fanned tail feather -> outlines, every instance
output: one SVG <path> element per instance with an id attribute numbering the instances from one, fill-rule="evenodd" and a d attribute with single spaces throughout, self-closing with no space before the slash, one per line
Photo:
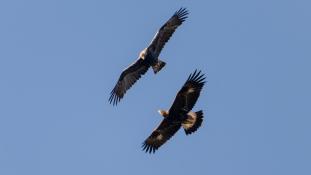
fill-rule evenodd
<path id="1" fill-rule="evenodd" d="M 166 64 L 165 62 L 158 59 L 156 63 L 153 65 L 152 66 L 153 70 L 155 74 L 159 72 Z"/>
<path id="2" fill-rule="evenodd" d="M 203 121 L 203 112 L 201 109 L 200 111 L 194 112 L 190 112 L 188 113 L 188 117 L 182 124 L 183 127 L 186 134 L 186 135 L 191 134 L 197 130 L 201 125 Z"/>

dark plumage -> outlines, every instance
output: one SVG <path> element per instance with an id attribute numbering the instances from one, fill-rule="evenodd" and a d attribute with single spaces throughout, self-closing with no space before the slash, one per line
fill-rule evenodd
<path id="1" fill-rule="evenodd" d="M 187 10 L 184 8 L 180 8 L 179 10 L 175 12 L 173 16 L 160 28 L 156 34 L 151 42 L 150 46 L 153 52 L 158 56 L 166 43 L 170 38 L 177 28 L 185 21 L 188 16 L 187 15 L 189 14 Z"/>
<path id="2" fill-rule="evenodd" d="M 184 128 L 186 135 L 190 134 L 194 132 L 201 126 L 203 119 L 203 112 L 202 110 L 195 112 L 191 112 L 191 111 L 195 104 L 205 83 L 205 76 L 196 70 L 193 74 L 190 75 L 185 83 L 181 89 L 177 94 L 175 99 L 169 111 L 159 110 L 159 112 L 164 118 L 160 124 L 144 142 L 142 146 L 146 152 L 153 153 L 162 145 L 168 140 L 178 131 L 180 127 Z"/>
<path id="3" fill-rule="evenodd" d="M 177 11 L 174 14 L 158 31 L 151 42 L 149 46 L 142 51 L 141 52 L 138 59 L 131 65 L 122 72 L 117 82 L 110 95 L 109 102 L 115 105 L 121 100 L 126 92 L 141 76 L 145 74 L 151 66 L 155 74 L 161 70 L 165 65 L 166 63 L 162 61 L 158 58 L 163 48 L 166 43 L 170 38 L 175 31 L 185 20 L 187 18 L 188 12 L 185 8 L 182 8 Z"/>

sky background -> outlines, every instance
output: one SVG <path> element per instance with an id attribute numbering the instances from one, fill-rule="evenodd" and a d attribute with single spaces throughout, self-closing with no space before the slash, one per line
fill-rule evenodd
<path id="1" fill-rule="evenodd" d="M 0 0 L 0 175 L 73 175 L 134 174 L 140 175 L 177 174 L 181 175 L 198 174 L 227 175 L 290 175 L 294 174 L 311 175 L 311 126 L 311 83 L 310 79 L 311 71 L 311 2 L 307 0 L 259 0 L 255 1 L 243 0 L 212 0 L 208 1 L 168 0 L 151 1 L 141 0 L 126 1 L 116 0 L 106 1 L 92 0 L 86 1 L 66 0 L 43 1 L 39 0 Z M 208 74 L 208 84 L 203 90 L 194 110 L 203 110 L 205 115 L 203 126 L 193 135 L 185 136 L 184 132 L 180 131 L 153 155 L 145 154 L 141 149 L 141 144 L 162 119 L 156 110 L 169 108 L 176 94 L 187 78 L 197 68 Z M 187 7 L 190 13 L 189 18 L 177 31 L 159 56 L 168 64 L 156 77 L 151 70 L 132 87 L 118 106 L 114 107 L 108 103 L 109 94 L 116 82 L 122 70 L 135 60 L 142 49 L 148 45 L 157 30 L 179 7 Z"/>

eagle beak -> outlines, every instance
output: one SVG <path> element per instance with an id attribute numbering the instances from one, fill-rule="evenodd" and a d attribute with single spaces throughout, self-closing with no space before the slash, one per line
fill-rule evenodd
<path id="1" fill-rule="evenodd" d="M 158 112 L 161 116 L 163 111 L 162 110 L 158 110 Z"/>

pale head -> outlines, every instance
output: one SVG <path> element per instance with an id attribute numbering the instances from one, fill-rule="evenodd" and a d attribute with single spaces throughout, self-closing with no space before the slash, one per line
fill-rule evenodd
<path id="1" fill-rule="evenodd" d="M 147 48 L 146 48 L 142 50 L 139 55 L 140 58 L 145 59 L 145 57 L 147 54 Z"/>
<path id="2" fill-rule="evenodd" d="M 168 111 L 164 110 L 158 110 L 158 113 L 164 117 L 167 117 L 168 115 Z"/>

